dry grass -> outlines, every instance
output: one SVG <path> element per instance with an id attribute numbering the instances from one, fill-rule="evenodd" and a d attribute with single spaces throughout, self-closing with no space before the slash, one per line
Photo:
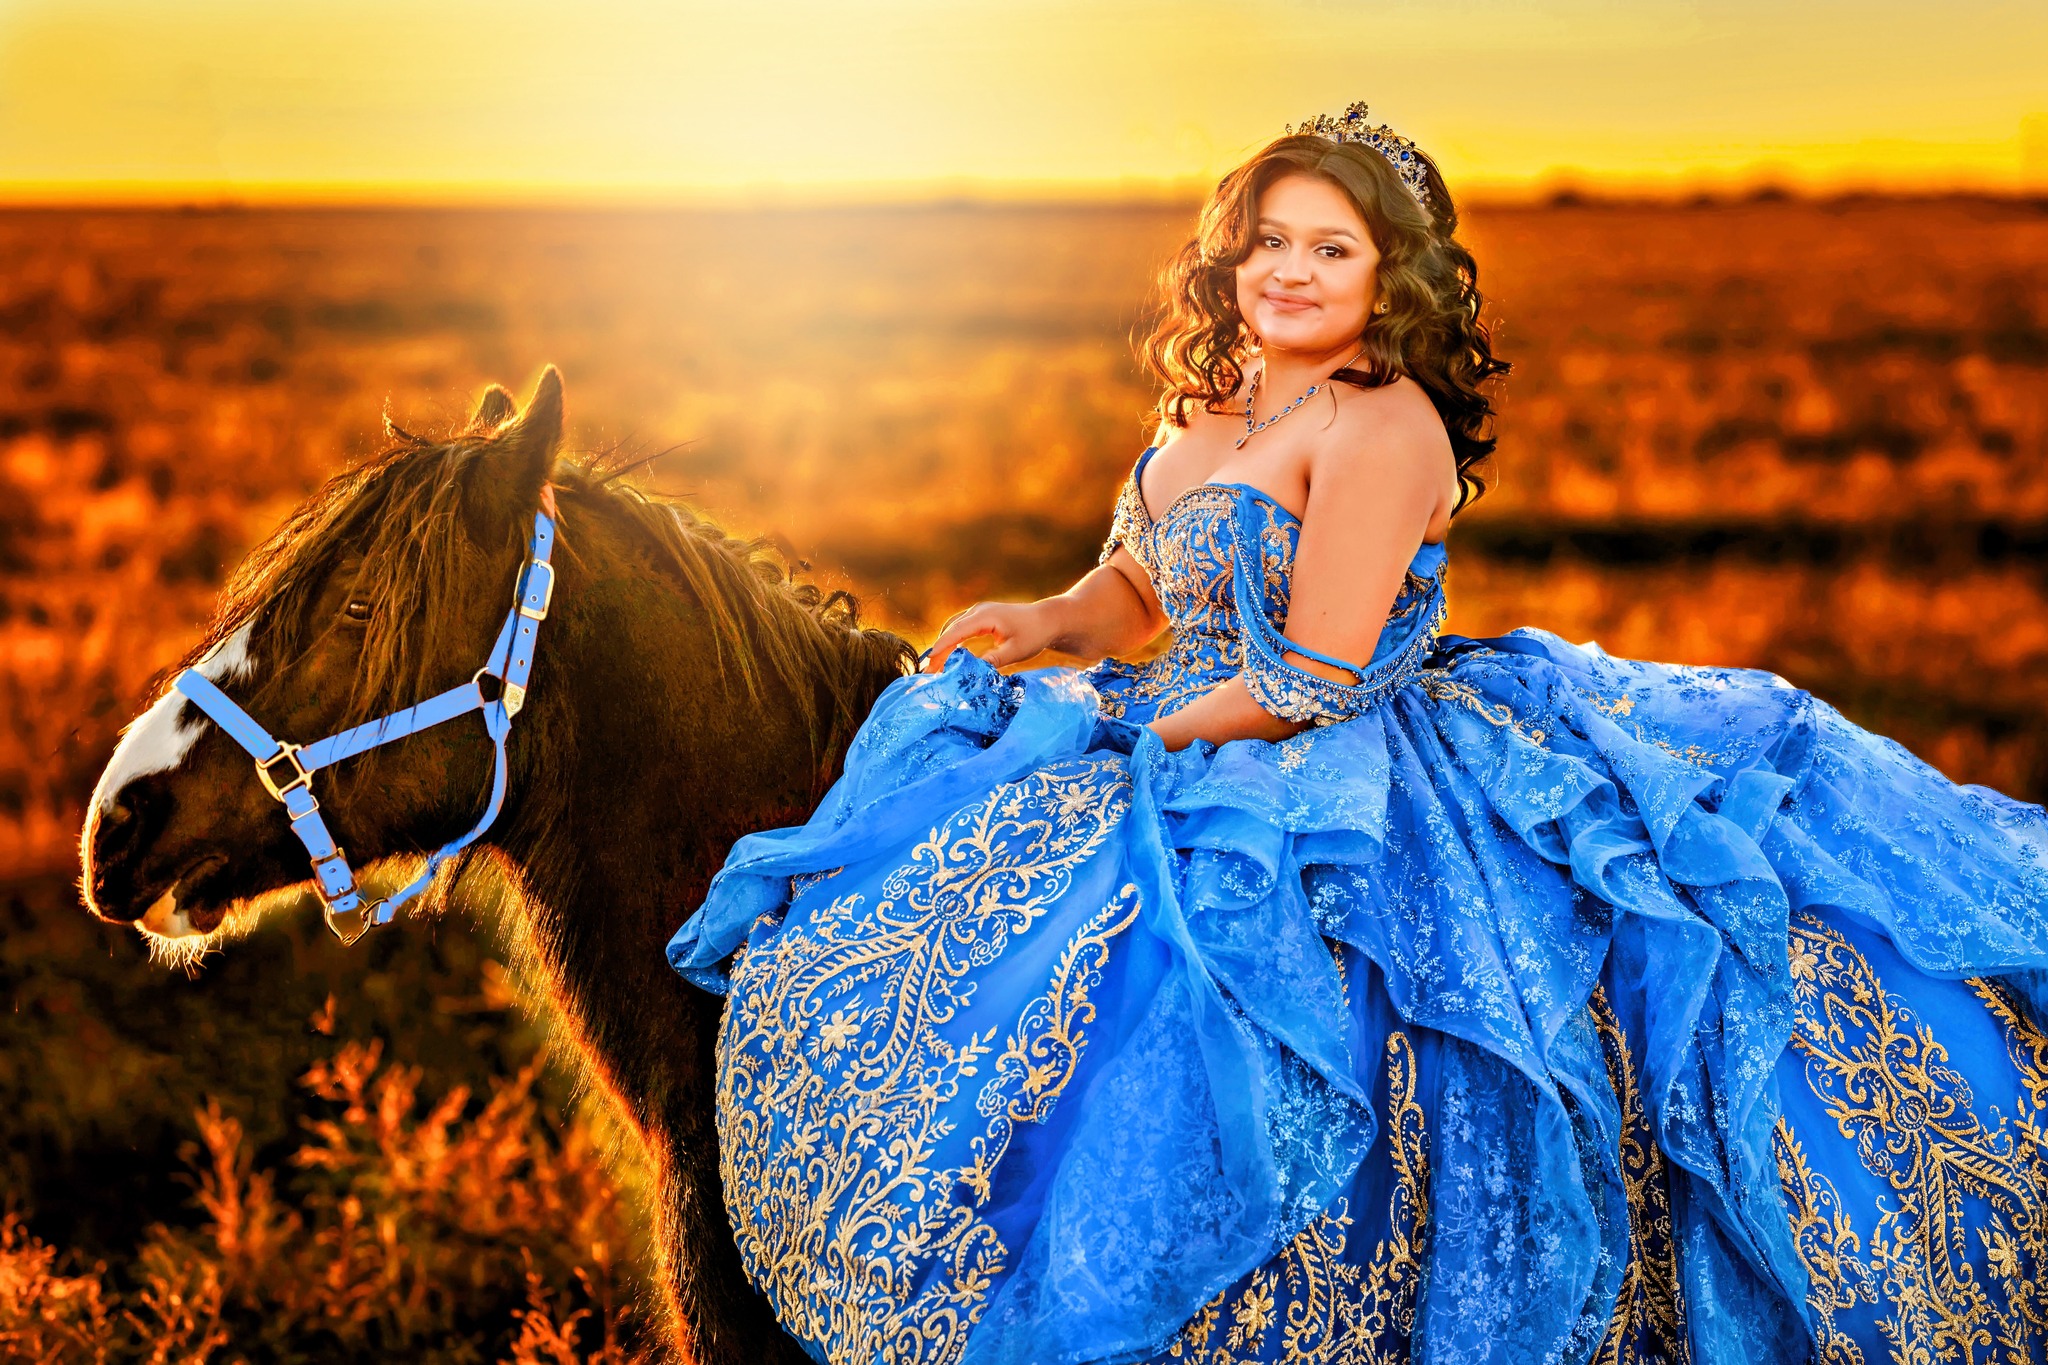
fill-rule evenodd
<path id="1" fill-rule="evenodd" d="M 61 1253 L 32 1236 L 17 1213 L 0 1214 L 0 1349 L 6 1359 L 27 1362 L 75 1362 L 105 1365 L 122 1318 L 103 1280 L 105 1267 L 98 1264 L 80 1273 L 68 1273 Z"/>
<path id="2" fill-rule="evenodd" d="M 383 408 L 414 429 L 455 422 L 484 381 L 522 382 L 549 360 L 565 369 L 577 444 L 673 450 L 653 475 L 738 531 L 776 536 L 829 586 L 854 586 L 880 621 L 919 632 L 968 599 L 1056 589 L 1093 559 L 1114 487 L 1143 441 L 1149 395 L 1127 357 L 1148 277 L 1188 224 L 1184 209 L 941 209 L 740 214 L 415 212 L 0 212 L 0 876 L 69 876 L 83 800 L 147 680 L 191 641 L 225 569 L 317 481 L 373 446 Z M 1516 371 L 1501 419 L 1500 486 L 1453 537 L 1453 628 L 1478 635 L 1530 622 L 1634 656 L 1772 667 L 1965 778 L 2038 800 L 2048 795 L 2048 217 L 2037 204 L 1954 201 L 1479 210 L 1470 230 Z M 109 965 L 106 939 L 20 913 L 0 955 L 15 1006 L 0 1075 L 20 1102 L 9 1153 L 38 1219 L 101 1209 L 46 1173 L 89 1169 L 84 1151 L 130 1152 L 162 1074 L 180 1077 L 175 1116 L 206 1092 L 184 1162 L 189 1214 L 97 1243 L 107 1263 L 45 1244 L 20 1216 L 0 1217 L 0 1357 L 30 1361 L 625 1361 L 646 1347 L 635 1234 L 588 1122 L 538 1103 L 527 1052 L 473 1091 L 435 1083 L 362 1041 L 335 1047 L 305 1074 L 295 1127 L 243 1068 L 217 1065 L 215 1015 L 231 986 L 259 1030 L 301 973 L 344 968 L 269 931 L 209 964 L 204 1003 L 138 985 L 144 964 Z M 452 1027 L 420 993 L 425 966 L 364 969 L 402 1010 L 379 1024 L 398 1048 Z M 497 1001 L 462 1046 L 486 1050 L 516 1028 Z"/>
<path id="3" fill-rule="evenodd" d="M 223 570 L 318 479 L 370 447 L 384 407 L 415 428 L 455 418 L 484 381 L 523 382 L 547 359 L 565 368 L 578 443 L 673 450 L 654 474 L 742 532 L 766 532 L 870 599 L 875 617 L 917 632 L 972 597 L 1054 589 L 1091 560 L 1114 485 L 1144 439 L 1148 394 L 1127 356 L 1150 274 L 1187 226 L 1181 208 L 960 208 L 742 213 L 285 212 L 0 214 L 0 861 L 0 875 L 65 865 L 85 792 L 146 679 L 189 641 Z M 1471 517 L 1454 558 L 1454 627 L 1479 634 L 1534 621 L 1641 656 L 1776 667 L 1970 777 L 2040 798 L 2048 782 L 2048 670 L 2040 564 L 2048 537 L 2048 214 L 2025 202 L 1871 202 L 1477 210 L 1470 230 L 1516 371 L 1503 413 L 1499 492 Z M 1973 634 L 1914 598 L 1966 596 L 2016 635 Z M 1635 536 L 1627 563 L 1574 535 L 1589 530 Z M 1750 596 L 1721 596 L 1731 570 Z"/>
<path id="4" fill-rule="evenodd" d="M 535 1066 L 476 1100 L 460 1087 L 430 1099 L 419 1094 L 417 1071 L 384 1062 L 380 1042 L 348 1042 L 303 1078 L 308 1105 L 302 1140 L 278 1165 L 259 1165 L 238 1122 L 211 1101 L 195 1115 L 198 1137 L 184 1153 L 197 1219 L 190 1227 L 153 1226 L 123 1274 L 100 1264 L 84 1267 L 32 1236 L 17 1215 L 0 1218 L 0 1345 L 6 1359 L 75 1365 L 387 1360 L 565 1365 L 622 1365 L 654 1359 L 640 1283 L 623 1264 L 637 1236 L 587 1125 L 556 1131 L 544 1121 L 532 1094 Z"/>

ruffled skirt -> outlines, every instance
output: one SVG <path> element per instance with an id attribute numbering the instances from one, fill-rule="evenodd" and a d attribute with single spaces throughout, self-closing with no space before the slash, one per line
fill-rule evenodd
<path id="1" fill-rule="evenodd" d="M 1770 674 L 1637 664 L 1525 630 L 1492 641 L 1450 641 L 1419 681 L 1366 715 L 1288 739 L 1164 751 L 1148 730 L 1105 717 L 1086 677 L 1063 669 L 1000 676 L 961 650 L 942 674 L 901 679 L 883 695 L 810 823 L 743 839 L 669 954 L 684 975 L 729 996 L 719 1042 L 717 1111 L 724 1193 L 749 1276 L 818 1361 L 1060 1365 L 1122 1361 L 2048 1360 L 2048 815 L 1983 788 L 1961 786 Z"/>

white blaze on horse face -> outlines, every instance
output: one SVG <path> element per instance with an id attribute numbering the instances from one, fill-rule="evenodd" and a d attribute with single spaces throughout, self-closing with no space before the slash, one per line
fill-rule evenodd
<path id="1" fill-rule="evenodd" d="M 253 663 L 248 654 L 253 623 L 245 622 L 242 626 L 215 645 L 195 666 L 199 672 L 218 685 L 246 680 L 253 670 Z"/>
<path id="2" fill-rule="evenodd" d="M 209 722 L 195 707 L 188 710 L 188 700 L 173 688 L 127 727 L 95 790 L 92 809 L 100 815 L 110 812 L 119 793 L 129 782 L 148 774 L 173 770 L 182 762 Z M 218 686 L 245 680 L 253 669 L 248 650 L 251 626 L 247 623 L 223 640 L 194 667 Z"/>

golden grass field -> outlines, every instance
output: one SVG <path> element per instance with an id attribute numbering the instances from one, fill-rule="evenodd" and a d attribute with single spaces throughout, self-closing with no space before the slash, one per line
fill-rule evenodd
<path id="1" fill-rule="evenodd" d="M 0 642 L 0 871 L 63 867 L 85 791 L 146 680 L 190 641 L 222 571 L 316 481 L 374 447 L 382 411 L 411 428 L 453 422 L 483 382 L 525 383 L 547 361 L 563 367 L 581 445 L 668 449 L 652 476 L 738 530 L 771 535 L 823 579 L 857 588 L 878 618 L 919 632 L 966 599 L 1056 588 L 1090 561 L 1116 481 L 1145 440 L 1149 394 L 1128 356 L 1151 273 L 1189 225 L 1186 208 L 947 207 L 804 212 L 17 212 L 0 216 Z M 1505 391 L 1497 488 L 1453 537 L 1453 629 L 1485 634 L 1528 622 L 1644 658 L 1769 666 L 1902 740 L 1957 777 L 2048 796 L 2042 556 L 2048 525 L 2048 213 L 2026 202 L 1765 201 L 1715 206 L 1480 209 L 1468 227 L 1516 374 Z"/>
<path id="2" fill-rule="evenodd" d="M 540 1053 L 489 935 L 415 924 L 346 956 L 297 915 L 228 948 L 195 982 L 150 970 L 131 935 L 86 922 L 69 885 L 83 800 L 149 681 L 193 640 L 224 572 L 315 483 L 378 447 L 382 413 L 416 431 L 456 425 L 484 382 L 523 387 L 547 361 L 565 372 L 575 444 L 664 454 L 646 476 L 737 531 L 772 537 L 818 581 L 858 591 L 869 617 L 919 636 L 967 600 L 1056 590 L 1094 561 L 1115 486 L 1146 440 L 1150 392 L 1129 357 L 1152 273 L 1189 228 L 1192 208 L 960 206 L 814 211 L 12 211 L 0 216 L 0 891 L 9 919 L 0 947 L 0 1180 L 0 1351 L 53 1360 L 626 1360 L 633 1339 L 631 1221 L 613 1197 L 634 1172 L 598 1156 L 602 1121 Z M 1452 534 L 1452 629 L 1476 635 L 1530 623 L 1634 657 L 1772 668 L 1963 779 L 2041 801 L 2048 787 L 2048 204 L 1970 199 L 1809 202 L 1764 197 L 1737 203 L 1481 207 L 1468 225 L 1513 374 L 1502 407 L 1496 489 Z M 457 1208 L 430 1181 L 394 1186 L 387 1165 L 455 1171 L 474 1178 Z"/>

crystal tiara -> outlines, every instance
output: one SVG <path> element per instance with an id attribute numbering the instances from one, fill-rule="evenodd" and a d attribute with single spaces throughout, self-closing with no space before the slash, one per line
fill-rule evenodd
<path id="1" fill-rule="evenodd" d="M 1415 144 L 1384 125 L 1372 125 L 1367 122 L 1368 107 L 1363 101 L 1352 103 L 1343 113 L 1335 115 L 1324 114 L 1299 125 L 1287 125 L 1287 134 L 1320 136 L 1338 143 L 1356 143 L 1369 147 L 1387 160 L 1418 203 L 1427 210 L 1431 207 L 1423 161 Z"/>

